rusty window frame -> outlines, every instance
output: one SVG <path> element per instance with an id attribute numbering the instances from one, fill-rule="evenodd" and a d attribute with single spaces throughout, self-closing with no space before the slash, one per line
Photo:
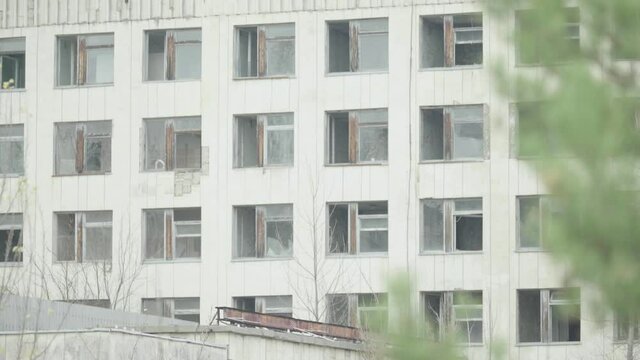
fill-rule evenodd
<path id="1" fill-rule="evenodd" d="M 90 34 L 62 35 L 56 36 L 56 87 L 63 87 L 85 86 L 106 85 L 113 84 L 113 81 L 109 82 L 87 82 L 88 59 L 87 54 L 88 50 L 97 49 L 115 49 L 115 42 L 114 33 L 94 33 Z M 61 72 L 60 45 L 62 40 L 71 40 L 75 42 L 75 56 L 70 75 L 74 76 L 68 85 L 61 85 Z M 108 40 L 106 44 L 96 45 L 87 45 L 87 40 L 100 37 L 110 38 L 110 43 Z M 114 56 L 113 51 L 111 56 Z M 115 70 L 112 68 L 112 72 Z"/>
<path id="2" fill-rule="evenodd" d="M 92 222 L 91 225 L 87 226 L 86 215 L 89 213 L 108 213 L 113 220 L 113 212 L 108 210 L 99 210 L 97 211 L 67 212 L 55 212 L 54 215 L 55 219 L 54 224 L 55 224 L 54 229 L 55 233 L 54 238 L 56 242 L 56 248 L 57 250 L 58 235 L 58 230 L 57 222 L 58 216 L 65 215 L 74 215 L 74 238 L 73 242 L 74 248 L 74 258 L 69 260 L 59 260 L 57 252 L 55 254 L 55 262 L 76 262 L 80 263 L 85 262 L 111 262 L 111 258 L 88 260 L 86 258 L 86 228 L 113 228 L 113 224 L 112 221 L 96 222 Z M 111 244 L 113 244 L 113 234 L 111 237 Z"/>
<path id="3" fill-rule="evenodd" d="M 187 80 L 198 80 L 202 77 L 192 78 L 176 79 L 177 47 L 182 44 L 198 44 L 202 47 L 201 28 L 184 28 L 182 29 L 171 29 L 149 30 L 145 31 L 144 71 L 144 81 L 164 81 Z M 161 33 L 164 32 L 164 45 L 162 79 L 149 79 L 148 59 L 149 57 L 149 35 L 152 33 Z M 200 31 L 200 41 L 196 40 L 176 41 L 176 35 L 183 31 Z M 200 60 L 200 67 L 201 65 L 201 59 Z"/>
<path id="4" fill-rule="evenodd" d="M 290 22 L 284 23 L 267 24 L 251 25 L 244 25 L 236 26 L 234 30 L 234 77 L 239 79 L 254 78 L 265 78 L 290 77 L 295 74 L 295 23 Z M 290 72 L 279 74 L 268 75 L 267 51 L 267 43 L 270 41 L 294 41 L 294 52 L 293 67 Z M 241 49 L 241 33 L 245 31 L 250 32 L 255 32 L 256 38 L 255 44 L 251 42 L 246 43 L 248 59 L 240 59 Z M 292 35 L 271 37 L 267 36 L 268 28 L 288 25 L 292 27 Z M 245 64 L 247 68 L 247 75 L 241 74 L 241 64 Z M 252 63 L 251 54 L 251 50 L 255 51 L 256 57 L 256 63 Z"/>
<path id="5" fill-rule="evenodd" d="M 360 160 L 360 151 L 362 144 L 360 133 L 361 128 L 369 129 L 373 128 L 388 129 L 388 110 L 385 108 L 375 108 L 373 109 L 347 110 L 345 111 L 331 111 L 327 112 L 326 138 L 326 165 L 365 164 L 384 164 L 388 163 L 388 136 L 387 138 L 386 151 L 387 159 L 364 161 Z M 336 144 L 335 139 L 337 116 L 343 115 L 347 114 L 348 128 L 348 162 L 336 162 Z M 364 122 L 360 121 L 360 116 L 364 113 L 373 113 L 375 112 L 386 113 L 386 121 L 372 122 Z"/>

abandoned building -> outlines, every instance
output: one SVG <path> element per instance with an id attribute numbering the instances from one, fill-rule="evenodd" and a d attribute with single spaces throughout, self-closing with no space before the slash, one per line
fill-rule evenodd
<path id="1" fill-rule="evenodd" d="M 387 294 L 389 276 L 398 272 L 411 274 L 414 307 L 437 341 L 449 328 L 456 332 L 470 359 L 488 359 L 493 343 L 504 342 L 510 359 L 600 358 L 617 352 L 627 333 L 612 313 L 597 321 L 590 315 L 591 289 L 564 282 L 564 270 L 544 251 L 545 221 L 556 210 L 528 160 L 537 154 L 518 146 L 519 117 L 532 106 L 497 96 L 489 65 L 495 58 L 506 62 L 511 72 L 536 73 L 536 54 L 523 54 L 503 34 L 528 14 L 520 10 L 509 24 L 492 23 L 477 0 L 0 0 L 0 290 L 209 325 L 219 307 L 365 328 L 387 322 L 394 299 Z M 567 46 L 580 46 L 580 9 L 567 9 Z"/>

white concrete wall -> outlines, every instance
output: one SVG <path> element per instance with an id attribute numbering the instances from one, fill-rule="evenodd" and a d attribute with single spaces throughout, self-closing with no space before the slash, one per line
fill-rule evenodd
<path id="1" fill-rule="evenodd" d="M 350 256 L 326 259 L 327 268 L 344 273 L 338 289 L 344 292 L 385 292 L 388 271 L 408 271 L 415 282 L 416 305 L 419 291 L 484 290 L 485 346 L 469 348 L 473 358 L 484 358 L 491 349 L 489 338 L 504 340 L 512 359 L 585 358 L 610 351 L 611 321 L 603 331 L 596 326 L 587 302 L 589 291 L 583 289 L 582 343 L 521 346 L 516 345 L 516 289 L 563 287 L 563 270 L 553 264 L 545 252 L 524 253 L 516 251 L 515 234 L 516 195 L 544 193 L 541 181 L 525 162 L 510 158 L 509 101 L 496 95 L 488 64 L 497 59 L 505 61 L 511 71 L 526 71 L 514 68 L 513 45 L 502 41 L 506 26 L 484 18 L 485 66 L 465 69 L 419 70 L 419 16 L 482 10 L 476 1 L 415 1 L 419 5 L 409 6 L 410 1 L 316 1 L 251 1 L 175 2 L 192 8 L 190 17 L 182 18 L 170 0 L 155 2 L 130 0 L 131 16 L 88 18 L 82 7 L 57 8 L 58 1 L 38 1 L 37 22 L 15 22 L 15 12 L 0 31 L 0 37 L 27 36 L 27 82 L 25 91 L 0 92 L 0 123 L 24 123 L 26 135 L 26 181 L 23 201 L 10 210 L 25 212 L 25 264 L 43 257 L 51 261 L 52 211 L 113 209 L 114 254 L 127 242 L 140 258 L 142 208 L 202 206 L 202 261 L 146 263 L 129 306 L 137 311 L 142 297 L 201 297 L 202 322 L 209 321 L 214 306 L 231 305 L 232 296 L 281 295 L 310 290 L 311 282 L 303 278 L 295 260 L 232 260 L 232 205 L 294 203 L 294 255 L 310 267 L 311 235 L 308 220 L 315 206 L 324 211 L 323 204 L 334 201 L 389 200 L 389 256 Z M 202 115 L 203 145 L 209 148 L 209 169 L 189 195 L 173 196 L 174 174 L 140 172 L 140 134 L 143 118 Z M 486 161 L 419 164 L 419 110 L 422 105 L 487 104 L 490 127 L 490 159 Z M 428 197 L 483 197 L 484 216 L 484 251 L 472 254 L 419 255 L 419 199 Z M 324 138 L 325 110 L 389 108 L 389 165 L 324 167 Z M 296 74 L 292 79 L 232 80 L 233 27 L 239 24 L 296 22 Z M 293 112 L 295 117 L 295 165 L 290 168 L 260 169 L 232 169 L 232 118 L 235 113 Z M 326 20 L 389 17 L 389 72 L 325 75 L 325 24 Z M 56 35 L 90 32 L 115 32 L 115 85 L 64 89 L 54 87 L 54 40 Z M 108 175 L 54 177 L 53 172 L 53 123 L 63 121 L 106 120 L 113 120 L 112 172 Z M 144 29 L 202 27 L 202 77 L 201 81 L 142 82 Z M 87 1 L 87 8 L 111 15 L 121 1 Z M 294 296 L 294 316 L 305 318 L 309 315 L 299 298 Z M 16 1 L 0 0 L 0 9 L 13 9 Z M 10 190 L 17 189 L 21 179 L 9 179 Z M 319 196 L 313 205 L 312 192 L 317 186 Z"/>

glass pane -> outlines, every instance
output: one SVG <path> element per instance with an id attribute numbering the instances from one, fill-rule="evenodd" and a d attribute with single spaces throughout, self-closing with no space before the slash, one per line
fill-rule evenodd
<path id="1" fill-rule="evenodd" d="M 378 231 L 366 231 L 360 230 L 360 252 L 364 253 L 371 252 L 387 252 L 388 246 L 388 233 L 386 230 Z"/>
<path id="2" fill-rule="evenodd" d="M 165 56 L 165 31 L 149 31 L 147 34 L 147 59 L 146 80 L 163 80 L 165 76 L 164 68 Z"/>
<path id="3" fill-rule="evenodd" d="M 23 125 L 0 125 L 0 139 L 4 138 L 5 137 L 23 137 Z"/>
<path id="4" fill-rule="evenodd" d="M 112 212 L 108 211 L 91 211 L 93 212 L 89 212 L 85 213 L 85 221 L 87 225 L 91 225 L 93 223 L 108 223 L 112 222 Z"/>
<path id="5" fill-rule="evenodd" d="M 84 241 L 84 260 L 105 260 L 110 261 L 112 254 L 112 226 L 106 227 L 91 227 L 85 228 Z"/>
<path id="6" fill-rule="evenodd" d="M 468 30 L 456 29 L 455 32 L 455 43 L 467 43 L 482 42 L 482 29 L 472 29 Z"/>
<path id="7" fill-rule="evenodd" d="M 111 137 L 89 137 L 86 139 L 85 150 L 85 170 L 91 172 L 109 172 L 111 169 Z"/>
<path id="8" fill-rule="evenodd" d="M 387 215 L 387 201 L 381 202 L 362 202 L 358 203 L 358 215 Z"/>
<path id="9" fill-rule="evenodd" d="M 570 305 L 551 305 L 550 308 L 551 333 L 552 331 L 551 337 L 553 342 L 559 342 L 580 341 L 580 305 L 576 304 L 572 304 Z"/>
<path id="10" fill-rule="evenodd" d="M 421 48 L 421 60 L 423 68 L 442 67 L 444 66 L 444 41 L 443 16 L 423 17 L 422 27 Z"/>
<path id="11" fill-rule="evenodd" d="M 166 149 L 165 126 L 165 120 L 144 120 L 145 130 L 145 170 L 164 170 L 167 168 L 165 163 L 166 161 Z"/>
<path id="12" fill-rule="evenodd" d="M 423 227 L 423 251 L 440 251 L 444 250 L 444 236 L 443 213 L 443 200 L 425 200 L 423 203 L 424 220 Z"/>
<path id="13" fill-rule="evenodd" d="M 293 114 L 291 113 L 287 113 L 283 114 L 270 114 L 266 116 L 267 118 L 267 125 L 270 126 L 274 126 L 293 125 Z"/>
<path id="14" fill-rule="evenodd" d="M 384 218 L 362 218 L 361 216 L 360 221 L 360 228 L 363 229 L 387 229 L 387 226 L 388 222 L 386 217 Z"/>
<path id="15" fill-rule="evenodd" d="M 143 314 L 159 316 L 165 316 L 164 309 L 164 299 L 142 299 L 142 312 Z"/>
<path id="16" fill-rule="evenodd" d="M 466 123 L 470 122 L 475 123 L 482 123 L 483 119 L 483 113 L 484 109 L 482 105 L 478 106 L 457 106 L 449 107 L 447 110 L 451 115 L 453 122 L 457 124 L 462 123 Z"/>
<path id="17" fill-rule="evenodd" d="M 329 253 L 344 253 L 348 252 L 349 234 L 349 206 L 345 204 L 328 205 L 329 217 L 329 227 L 328 232 L 330 240 L 329 247 Z"/>
<path id="18" fill-rule="evenodd" d="M 294 139 L 293 130 L 267 130 L 267 165 L 289 165 L 293 164 Z"/>
<path id="19" fill-rule="evenodd" d="M 173 123 L 174 129 L 177 131 L 201 131 L 201 117 L 181 117 L 174 120 Z"/>
<path id="20" fill-rule="evenodd" d="M 56 224 L 57 225 L 56 248 L 56 260 L 61 261 L 71 261 L 75 260 L 75 214 L 56 214 L 57 221 Z"/>
<path id="21" fill-rule="evenodd" d="M 359 162 L 380 162 L 387 161 L 388 155 L 388 131 L 387 127 L 361 127 L 359 130 Z"/>
<path id="22" fill-rule="evenodd" d="M 77 47 L 77 39 L 74 35 L 70 37 L 58 37 L 58 54 L 57 65 L 58 69 L 57 76 L 57 85 L 60 86 L 76 85 L 76 69 Z"/>
<path id="23" fill-rule="evenodd" d="M 164 238 L 165 230 L 165 225 L 164 220 L 165 210 L 144 210 L 145 222 L 145 259 L 160 259 L 164 258 L 164 246 L 165 242 Z"/>
<path id="24" fill-rule="evenodd" d="M 279 24 L 269 25 L 265 26 L 265 31 L 267 39 L 284 38 L 291 38 L 295 37 L 295 25 L 292 23 L 288 23 L 286 24 Z"/>
<path id="25" fill-rule="evenodd" d="M 77 123 L 58 123 L 56 126 L 56 174 L 61 175 L 76 174 L 76 145 Z"/>
<path id="26" fill-rule="evenodd" d="M 480 213 L 482 212 L 482 199 L 458 199 L 454 201 L 455 205 L 455 211 L 476 211 Z"/>
<path id="27" fill-rule="evenodd" d="M 181 221 L 197 221 L 201 220 L 201 208 L 178 208 L 173 210 L 174 214 L 174 221 L 178 222 Z"/>
<path id="28" fill-rule="evenodd" d="M 237 28 L 237 50 L 238 62 L 236 65 L 236 75 L 240 77 L 252 77 L 257 76 L 257 27 L 249 27 L 245 28 Z"/>
<path id="29" fill-rule="evenodd" d="M 4 53 L 13 52 L 25 52 L 25 38 L 22 37 L 18 38 L 10 38 L 0 39 L 0 52 Z"/>
<path id="30" fill-rule="evenodd" d="M 22 233 L 21 229 L 6 229 L 0 230 L 0 262 L 22 262 L 22 239 L 21 237 Z"/>
<path id="31" fill-rule="evenodd" d="M 289 75 L 294 74 L 295 70 L 295 40 L 266 40 L 266 76 Z"/>
<path id="32" fill-rule="evenodd" d="M 174 309 L 177 310 L 190 310 L 194 311 L 199 312 L 200 308 L 200 299 L 196 297 L 192 298 L 176 298 L 174 301 Z"/>
<path id="33" fill-rule="evenodd" d="M 482 308 L 471 306 L 461 306 L 457 305 L 459 306 L 454 307 L 454 316 L 456 320 L 478 319 L 482 319 Z"/>
<path id="34" fill-rule="evenodd" d="M 483 63 L 483 43 L 473 43 L 471 44 L 456 44 L 455 49 L 455 65 L 461 66 L 468 65 L 478 65 Z"/>
<path id="35" fill-rule="evenodd" d="M 201 225 L 199 224 L 182 224 L 176 223 L 176 236 L 195 235 L 200 235 L 201 233 Z"/>
<path id="36" fill-rule="evenodd" d="M 200 79 L 201 75 L 201 43 L 189 43 L 187 44 L 176 44 L 176 60 L 175 79 Z"/>
<path id="37" fill-rule="evenodd" d="M 293 213 L 293 205 L 269 205 L 265 206 L 266 210 L 266 219 L 292 219 Z"/>
<path id="38" fill-rule="evenodd" d="M 175 169 L 199 169 L 201 166 L 201 134 L 198 132 L 188 132 L 182 133 L 175 133 L 176 142 L 175 147 L 176 160 Z"/>
<path id="39" fill-rule="evenodd" d="M 442 108 L 437 109 L 426 109 L 422 111 L 421 160 L 444 160 L 444 113 Z"/>
<path id="40" fill-rule="evenodd" d="M 384 70 L 388 70 L 388 33 L 376 34 L 363 34 L 361 33 L 359 37 L 359 71 Z"/>
<path id="41" fill-rule="evenodd" d="M 328 294 L 327 297 L 328 308 L 327 315 L 327 322 L 329 323 L 341 325 L 351 325 L 350 319 L 349 304 L 349 296 L 344 294 L 336 295 L 332 295 Z"/>
<path id="42" fill-rule="evenodd" d="M 191 236 L 189 237 L 176 237 L 175 242 L 175 258 L 200 258 L 201 254 L 201 236 Z M 199 232 L 199 226 L 197 226 L 198 230 Z"/>
<path id="43" fill-rule="evenodd" d="M 0 141 L 0 174 L 24 174 L 24 164 L 23 141 L 19 140 L 20 141 Z"/>
<path id="44" fill-rule="evenodd" d="M 388 111 L 385 109 L 379 109 L 375 110 L 363 110 L 357 111 L 358 122 L 360 125 L 367 124 L 387 124 L 388 120 Z"/>
<path id="45" fill-rule="evenodd" d="M 266 221 L 266 228 L 267 235 L 266 244 L 266 256 L 270 257 L 292 256 L 293 230 L 293 221 Z"/>
<path id="46" fill-rule="evenodd" d="M 3 213 L 5 214 L 0 214 L 0 226 L 13 227 L 21 227 L 22 225 L 22 214 L 9 214 Z"/>
<path id="47" fill-rule="evenodd" d="M 114 50 L 112 46 L 108 48 L 93 48 L 95 49 L 87 48 L 86 51 L 87 56 L 86 83 L 89 84 L 94 84 L 113 83 Z"/>
<path id="48" fill-rule="evenodd" d="M 518 226 L 519 234 L 519 248 L 536 248 L 540 247 L 540 197 L 523 197 L 518 199 L 519 213 L 519 222 Z"/>
<path id="49" fill-rule="evenodd" d="M 483 132 L 483 123 L 454 123 L 453 156 L 454 159 L 475 158 L 482 158 L 483 156 L 484 143 Z"/>
<path id="50" fill-rule="evenodd" d="M 482 343 L 482 321 L 463 321 L 455 323 L 457 333 L 461 342 L 468 343 Z"/>
<path id="51" fill-rule="evenodd" d="M 183 30 L 174 30 L 176 43 L 193 42 L 201 43 L 201 30 L 199 29 L 185 29 Z"/>
<path id="52" fill-rule="evenodd" d="M 360 20 L 358 21 L 359 25 L 359 30 L 362 34 L 362 32 L 388 32 L 388 19 L 384 18 L 379 18 L 377 19 L 372 19 Z"/>

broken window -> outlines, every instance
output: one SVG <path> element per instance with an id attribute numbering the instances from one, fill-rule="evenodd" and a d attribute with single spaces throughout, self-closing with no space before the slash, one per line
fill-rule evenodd
<path id="1" fill-rule="evenodd" d="M 293 75 L 295 71 L 295 24 L 291 23 L 277 24 L 236 27 L 236 77 L 263 77 L 284 76 Z"/>
<path id="2" fill-rule="evenodd" d="M 335 112 L 328 113 L 327 140 L 327 164 L 368 163 L 383 163 L 388 161 L 388 118 L 386 109 L 376 109 L 374 110 L 366 110 Z"/>
<path id="3" fill-rule="evenodd" d="M 178 259 L 199 259 L 201 256 L 201 208 L 177 208 L 175 209 L 151 209 L 143 211 L 144 217 L 145 259 L 169 260 Z"/>
<path id="4" fill-rule="evenodd" d="M 0 40 L 0 90 L 15 89 L 21 89 L 25 88 L 25 73 L 26 69 L 25 54 L 25 38 L 5 38 Z"/>
<path id="5" fill-rule="evenodd" d="M 580 51 L 580 14 L 578 8 L 566 8 L 564 12 L 565 22 L 563 39 L 561 39 L 562 47 L 556 47 L 562 51 L 551 53 L 538 50 L 546 45 L 545 40 L 538 35 L 536 31 L 539 27 L 538 23 L 544 20 L 545 14 L 536 10 L 518 10 L 515 15 L 516 27 L 516 59 L 518 64 L 523 65 L 535 65 L 540 64 L 543 60 L 560 61 L 568 60 Z M 554 58 L 546 59 L 540 57 L 547 54 Z"/>
<path id="6" fill-rule="evenodd" d="M 56 261 L 74 261 L 78 262 L 91 261 L 111 261 L 112 249 L 112 211 L 90 211 L 92 212 L 58 213 L 55 215 L 56 221 Z"/>
<path id="7" fill-rule="evenodd" d="M 146 32 L 146 74 L 145 79 L 149 81 L 166 80 L 179 80 L 200 79 L 201 75 L 201 29 L 180 29 L 178 30 L 155 30 Z"/>
<path id="8" fill-rule="evenodd" d="M 473 14 L 427 16 L 422 18 L 421 43 L 421 68 L 449 67 L 471 65 L 478 65 L 483 63 L 483 33 L 482 14 L 477 13 Z"/>
<path id="9" fill-rule="evenodd" d="M 234 128 L 234 167 L 288 166 L 293 164 L 294 156 L 294 136 L 293 113 L 283 113 L 281 114 L 245 115 L 235 117 Z"/>
<path id="10" fill-rule="evenodd" d="M 112 126 L 111 121 L 93 121 L 89 122 L 68 122 L 55 124 L 55 175 L 88 174 L 102 174 L 111 172 L 111 136 Z"/>
<path id="11" fill-rule="evenodd" d="M 423 252 L 443 251 L 447 252 L 464 251 L 482 251 L 483 241 L 483 225 L 482 198 L 469 198 L 467 199 L 428 199 L 422 200 L 422 213 L 421 246 Z"/>
<path id="12" fill-rule="evenodd" d="M 340 325 L 349 326 L 358 326 L 364 329 L 377 331 L 387 329 L 388 313 L 387 294 L 383 293 L 368 293 L 366 294 L 328 294 L 326 298 L 327 304 L 327 322 Z"/>
<path id="13" fill-rule="evenodd" d="M 564 289 L 536 290 L 518 290 L 518 342 L 522 343 L 553 342 L 563 342 L 580 341 L 580 289 Z"/>
<path id="14" fill-rule="evenodd" d="M 22 214 L 4 213 L 6 214 L 0 214 L 0 263 L 17 262 L 22 262 L 23 258 L 23 249 L 22 232 L 23 223 Z"/>
<path id="15" fill-rule="evenodd" d="M 167 171 L 178 170 L 195 170 L 201 168 L 201 117 L 178 117 L 180 118 L 150 119 L 144 120 L 145 143 L 145 156 L 144 169 L 152 171 L 155 170 L 163 170 Z"/>
<path id="16" fill-rule="evenodd" d="M 261 205 L 259 206 L 240 206 L 234 207 L 235 228 L 234 237 L 234 258 L 266 258 L 291 257 L 293 253 L 293 205 Z"/>
<path id="17" fill-rule="evenodd" d="M 246 311 L 268 314 L 287 317 L 292 317 L 293 312 L 292 309 L 292 296 L 288 295 L 289 296 L 268 296 L 246 297 L 238 297 L 234 298 L 234 307 Z"/>
<path id="18" fill-rule="evenodd" d="M 16 176 L 24 174 L 24 127 L 21 123 L 16 125 L 0 125 L 0 176 Z"/>
<path id="19" fill-rule="evenodd" d="M 197 297 L 187 297 L 183 298 L 152 298 L 142 299 L 142 313 L 144 314 L 172 318 L 199 323 L 200 321 L 200 299 Z"/>
<path id="20" fill-rule="evenodd" d="M 421 109 L 421 137 L 421 160 L 425 161 L 438 160 L 473 160 L 485 158 L 485 139 L 484 106 L 480 105 L 456 106 L 430 108 Z"/>
<path id="21" fill-rule="evenodd" d="M 329 230 L 328 228 L 329 246 L 329 254 L 385 253 L 388 251 L 388 225 L 387 202 L 368 202 L 328 204 Z"/>
<path id="22" fill-rule="evenodd" d="M 483 343 L 483 303 L 481 291 L 459 291 L 449 292 L 426 292 L 422 294 L 422 300 L 424 308 L 424 314 L 427 327 L 427 334 L 430 339 L 434 341 L 442 340 L 450 330 L 454 331 L 459 342 L 470 344 Z"/>
<path id="23" fill-rule="evenodd" d="M 328 22 L 328 40 L 329 44 L 328 53 L 328 69 L 330 73 L 341 72 L 381 71 L 388 70 L 388 19 L 384 18 L 370 19 Z"/>
<path id="24" fill-rule="evenodd" d="M 114 71 L 114 38 L 113 33 L 109 34 L 73 35 L 58 36 L 57 40 L 57 86 L 63 86 L 109 84 L 113 83 Z"/>

